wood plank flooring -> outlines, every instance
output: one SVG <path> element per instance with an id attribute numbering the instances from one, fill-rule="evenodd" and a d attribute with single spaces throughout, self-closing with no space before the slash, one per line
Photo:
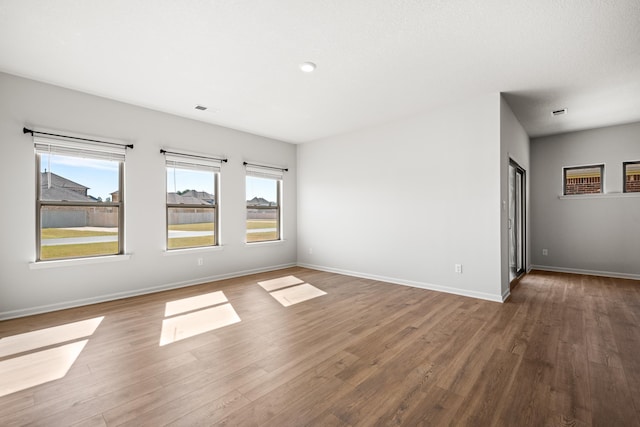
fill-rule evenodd
<path id="1" fill-rule="evenodd" d="M 0 397 L 0 426 L 87 426 L 191 426 L 195 425 L 286 426 L 468 425 L 473 426 L 640 426 L 640 281 L 532 271 L 524 277 L 503 304 L 300 268 L 292 268 L 84 307 L 0 322 L 0 338 L 71 324 L 60 344 L 48 334 L 38 349 L 3 350 L 0 361 L 19 365 L 25 356 L 83 340 L 89 340 L 64 377 Z M 159 346 L 167 302 L 222 291 L 241 322 Z M 292 275 L 328 294 L 286 307 L 282 305 L 256 282 Z M 95 332 L 86 332 L 74 323 L 104 316 Z"/>

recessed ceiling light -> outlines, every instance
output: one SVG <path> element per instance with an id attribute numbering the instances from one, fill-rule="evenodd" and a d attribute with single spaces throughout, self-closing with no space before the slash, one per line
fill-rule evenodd
<path id="1" fill-rule="evenodd" d="M 204 111 L 208 109 L 208 107 L 200 105 L 196 105 L 195 108 L 197 110 L 199 110 Z"/>
<path id="2" fill-rule="evenodd" d="M 568 109 L 566 108 L 561 109 L 555 110 L 551 112 L 552 116 L 558 116 L 562 115 L 567 114 Z"/>
<path id="3" fill-rule="evenodd" d="M 316 68 L 316 64 L 312 62 L 305 62 L 301 64 L 300 65 L 300 69 L 304 72 L 309 73 L 313 72 Z"/>

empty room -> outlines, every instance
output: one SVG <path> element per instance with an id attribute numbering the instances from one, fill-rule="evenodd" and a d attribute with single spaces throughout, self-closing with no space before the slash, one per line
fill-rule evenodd
<path id="1" fill-rule="evenodd" d="M 0 0 L 0 179 L 4 200 L 0 213 L 0 424 L 4 426 L 174 426 L 212 425 L 245 426 L 640 426 L 640 133 L 640 4 L 636 1 L 486 2 L 426 1 Z"/>

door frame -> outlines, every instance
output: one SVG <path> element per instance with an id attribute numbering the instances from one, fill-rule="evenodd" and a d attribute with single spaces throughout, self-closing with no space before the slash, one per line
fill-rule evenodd
<path id="1" fill-rule="evenodd" d="M 516 250 L 520 249 L 520 255 L 522 260 L 522 264 L 518 270 L 518 252 L 515 253 L 516 263 L 514 275 L 512 278 L 511 263 L 512 238 L 510 234 L 508 239 L 509 251 L 509 282 L 516 280 L 522 276 L 527 271 L 527 229 L 526 225 L 527 217 L 526 209 L 527 205 L 526 198 L 526 170 L 522 167 L 513 159 L 509 157 L 509 180 L 511 180 L 511 166 L 513 169 L 514 191 L 518 192 L 516 176 L 519 172 L 522 177 L 520 187 L 521 197 L 520 206 L 518 206 L 517 199 L 514 201 L 515 207 L 515 217 L 511 226 L 508 230 L 509 233 L 515 233 L 516 241 Z M 509 207 L 508 222 L 511 223 L 510 213 L 512 193 L 510 188 L 508 193 L 509 203 Z M 521 226 L 522 230 L 517 229 L 518 223 L 517 218 L 521 214 Z M 520 243 L 517 239 L 521 239 Z"/>

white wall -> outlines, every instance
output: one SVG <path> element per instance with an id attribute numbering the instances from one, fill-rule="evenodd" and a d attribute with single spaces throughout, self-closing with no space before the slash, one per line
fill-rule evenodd
<path id="1" fill-rule="evenodd" d="M 584 273 L 591 273 L 640 279 L 640 194 L 621 194 L 623 187 L 622 161 L 640 161 L 640 123 L 622 125 L 532 139 L 531 145 L 532 189 L 531 199 L 532 213 L 532 262 L 536 268 Z M 562 167 L 585 165 L 605 163 L 604 195 L 562 197 Z M 548 256 L 542 256 L 542 248 L 548 249 Z"/>
<path id="2" fill-rule="evenodd" d="M 530 264 L 531 241 L 530 234 L 530 144 L 529 137 L 506 101 L 501 96 L 500 111 L 501 157 L 500 165 L 501 171 L 501 198 L 502 202 L 501 219 L 501 237 L 502 259 L 501 279 L 503 296 L 509 292 L 509 231 L 508 224 L 509 214 L 508 210 L 509 192 L 509 170 L 510 158 L 525 170 L 526 190 L 525 232 L 526 236 L 526 247 L 525 271 Z"/>
<path id="3" fill-rule="evenodd" d="M 336 137 L 300 145 L 298 149 L 298 263 L 311 267 L 501 301 L 501 194 L 500 95 L 496 93 L 482 96 L 399 121 Z M 463 274 L 455 274 L 455 263 L 463 264 Z"/>
<path id="4" fill-rule="evenodd" d="M 0 73 L 0 145 L 2 149 L 3 166 L 0 170 L 0 181 L 3 197 L 0 222 L 3 228 L 0 244 L 0 318 L 13 317 L 160 289 L 292 265 L 296 263 L 296 147 L 290 144 L 145 109 Z M 126 252 L 133 255 L 128 261 L 67 266 L 58 268 L 30 269 L 29 264 L 35 260 L 35 161 L 31 137 L 21 132 L 24 125 L 131 141 L 136 147 L 127 153 L 125 186 L 126 202 Z M 165 255 L 165 178 L 164 159 L 158 150 L 163 146 L 227 156 L 230 163 L 223 165 L 221 177 L 221 236 L 223 249 Z M 281 165 L 290 168 L 284 179 L 284 242 L 266 245 L 248 246 L 244 244 L 245 188 L 243 160 Z M 196 265 L 197 256 L 205 259 L 202 268 Z"/>

